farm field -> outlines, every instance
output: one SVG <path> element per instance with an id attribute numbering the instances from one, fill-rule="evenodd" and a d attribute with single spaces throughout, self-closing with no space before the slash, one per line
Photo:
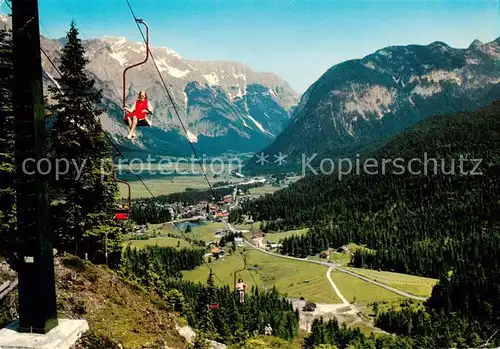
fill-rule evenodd
<path id="1" fill-rule="evenodd" d="M 279 190 L 281 188 L 277 187 L 274 187 L 270 185 L 265 185 L 263 186 L 249 189 L 250 194 L 255 195 L 264 195 L 269 193 L 273 193 Z"/>
<path id="2" fill-rule="evenodd" d="M 295 230 L 293 230 L 276 233 L 268 233 L 264 238 L 264 242 L 266 242 L 270 240 L 277 243 L 278 242 L 283 239 L 286 238 L 290 237 L 294 235 L 298 235 L 298 236 L 306 234 L 308 230 L 308 228 L 305 229 Z"/>
<path id="3" fill-rule="evenodd" d="M 325 276 L 327 268 L 323 266 L 305 263 L 300 261 L 289 260 L 269 255 L 256 250 L 248 250 L 247 255 L 247 267 L 252 270 L 252 274 L 248 271 L 241 272 L 238 276 L 244 279 L 250 288 L 256 284 L 261 288 L 269 288 L 276 286 L 279 292 L 285 294 L 289 297 L 297 298 L 304 297 L 305 299 L 320 303 L 341 303 L 338 299 Z M 243 268 L 243 259 L 238 254 L 232 254 L 225 257 L 217 261 L 213 260 L 210 266 L 221 280 L 224 285 L 233 285 L 233 271 Z M 208 276 L 209 271 L 206 265 L 203 265 L 194 270 L 183 272 L 183 278 L 192 281 L 205 283 Z M 220 285 L 220 281 L 216 280 L 216 283 Z"/>
<path id="4" fill-rule="evenodd" d="M 201 225 L 193 226 L 191 233 L 185 233 L 186 236 L 194 240 L 209 241 L 214 241 L 214 235 L 216 230 L 226 228 L 226 223 L 212 222 L 210 223 Z M 160 232 L 164 234 L 169 233 L 175 235 L 176 237 L 183 238 L 182 234 L 179 231 L 172 223 L 167 223 L 161 227 Z"/>
<path id="5" fill-rule="evenodd" d="M 161 163 L 149 162 L 147 160 L 134 162 L 134 160 L 130 157 L 130 166 L 125 163 L 117 165 L 117 168 L 123 173 L 130 171 L 130 167 L 139 174 L 148 175 L 151 170 L 151 175 L 160 174 L 167 174 L 171 171 L 186 171 L 198 173 L 201 173 L 200 164 L 202 164 L 204 171 L 208 174 L 212 175 L 216 173 L 222 176 L 231 172 L 239 169 L 238 165 L 242 161 L 235 158 L 226 158 L 223 165 L 220 160 L 215 160 L 213 161 L 207 158 L 205 160 L 205 164 L 203 164 L 203 159 L 200 163 L 194 161 L 190 158 L 183 158 L 167 157 L 161 160 Z"/>
<path id="6" fill-rule="evenodd" d="M 391 301 L 405 298 L 390 291 L 367 282 L 350 275 L 337 271 L 331 271 L 331 277 L 344 297 L 351 303 L 368 303 L 376 301 Z"/>
<path id="7" fill-rule="evenodd" d="M 182 239 L 167 237 L 158 237 L 160 238 L 155 238 L 144 240 L 130 240 L 125 243 L 124 246 L 128 246 L 129 242 L 132 247 L 141 248 L 148 246 L 152 246 L 157 245 L 161 247 L 177 247 L 180 242 L 179 248 L 186 248 L 191 246 L 186 240 Z"/>
<path id="8" fill-rule="evenodd" d="M 346 265 L 351 262 L 350 261 L 350 255 L 341 253 L 330 252 L 329 257 L 328 259 L 320 257 L 320 255 L 310 256 L 306 258 L 309 260 L 313 260 L 320 261 L 324 262 L 329 260 L 334 261 L 342 265 Z"/>
<path id="9" fill-rule="evenodd" d="M 339 263 L 343 265 L 349 264 L 351 260 L 351 256 L 349 254 L 332 252 L 331 254 L 330 252 L 329 259 L 331 260 Z"/>
<path id="10" fill-rule="evenodd" d="M 173 177 L 169 177 L 161 179 L 144 179 L 143 181 L 155 196 L 164 195 L 180 192 L 184 192 L 186 188 L 203 189 L 208 189 L 207 183 L 203 176 L 177 176 Z M 143 198 L 151 198 L 150 194 L 140 181 L 130 181 L 129 183 L 131 187 L 131 195 L 132 199 Z M 127 197 L 128 193 L 128 189 L 126 185 L 118 183 L 121 198 Z"/>
<path id="11" fill-rule="evenodd" d="M 414 276 L 412 275 L 366 269 L 349 267 L 346 267 L 346 269 L 371 279 L 388 285 L 400 290 L 405 291 L 414 295 L 425 297 L 431 295 L 432 289 L 438 280 L 436 279 Z"/>

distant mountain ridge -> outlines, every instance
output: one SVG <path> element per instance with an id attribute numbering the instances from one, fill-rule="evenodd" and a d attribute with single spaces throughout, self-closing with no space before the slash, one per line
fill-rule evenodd
<path id="1" fill-rule="evenodd" d="M 367 145 L 399 132 L 411 125 L 432 115 L 470 110 L 483 106 L 500 97 L 500 39 L 484 44 L 476 40 L 466 49 L 455 49 L 439 41 L 426 46 L 415 45 L 386 47 L 361 59 L 350 60 L 333 66 L 316 82 L 303 95 L 288 127 L 262 152 L 269 155 L 281 153 L 287 155 L 287 165 L 300 162 L 304 153 L 306 160 L 316 153 L 318 159 L 325 156 L 332 158 L 351 155 Z M 256 163 L 255 158 L 249 161 L 247 169 L 258 171 L 277 166 L 271 162 L 266 167 Z"/>
<path id="2" fill-rule="evenodd" d="M 286 81 L 272 73 L 260 73 L 243 64 L 232 62 L 208 62 L 187 60 L 171 49 L 150 47 L 159 69 L 174 99 L 178 111 L 184 124 L 198 139 L 196 146 L 200 152 L 212 155 L 228 153 L 254 152 L 271 143 L 289 122 L 291 108 L 298 103 L 299 96 Z M 151 58 L 146 64 L 130 70 L 127 74 L 127 104 L 131 106 L 140 90 L 147 90 L 149 98 L 155 109 L 152 128 L 141 128 L 141 134 L 134 144 L 125 139 L 127 128 L 122 122 L 121 102 L 122 90 L 122 74 L 126 66 L 143 61 L 146 53 L 145 44 L 132 42 L 123 37 L 105 37 L 83 41 L 87 56 L 90 61 L 87 68 L 96 81 L 98 87 L 103 89 L 106 98 L 105 105 L 108 110 L 101 118 L 105 128 L 125 149 L 150 152 L 164 155 L 185 156 L 190 154 L 190 148 L 173 107 L 168 98 Z M 55 63 L 65 39 L 49 40 L 42 36 L 41 45 Z M 42 55 L 42 63 L 46 76 L 46 84 L 53 84 L 53 77 L 58 77 L 57 72 Z M 0 19 L 0 27 L 10 27 L 10 18 L 3 15 Z"/>

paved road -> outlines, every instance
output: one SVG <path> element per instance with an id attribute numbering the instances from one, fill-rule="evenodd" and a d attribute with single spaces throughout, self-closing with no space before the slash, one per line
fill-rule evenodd
<path id="1" fill-rule="evenodd" d="M 292 259 L 295 260 L 312 263 L 323 265 L 355 277 L 383 288 L 402 296 L 413 299 L 417 300 L 424 301 L 428 299 L 427 297 L 423 297 L 417 296 L 395 288 L 380 282 L 373 280 L 354 272 L 341 267 L 340 264 L 299 258 L 288 256 L 283 255 L 267 251 L 264 249 L 255 246 L 246 241 L 248 245 L 265 253 L 282 258 Z M 231 230 L 234 230 L 230 224 L 228 224 Z"/>

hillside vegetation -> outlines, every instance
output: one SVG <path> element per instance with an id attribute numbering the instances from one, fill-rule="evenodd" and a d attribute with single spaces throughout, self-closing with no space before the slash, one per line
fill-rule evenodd
<path id="1" fill-rule="evenodd" d="M 413 163 L 411 174 L 407 169 L 403 174 L 397 163 L 387 163 L 384 175 L 380 166 L 377 174 L 362 173 L 346 175 L 339 180 L 337 174 L 310 176 L 283 190 L 254 202 L 242 209 L 258 220 L 267 221 L 265 227 L 269 230 L 289 229 L 312 226 L 306 235 L 284 239 L 282 253 L 297 256 L 315 255 L 327 247 L 337 247 L 350 242 L 365 245 L 369 248 L 356 251 L 352 259 L 353 266 L 406 273 L 440 279 L 425 310 L 390 313 L 378 325 L 387 330 L 410 336 L 418 336 L 426 343 L 445 347 L 461 344 L 477 345 L 493 334 L 492 328 L 500 324 L 500 273 L 500 206 L 500 101 L 489 106 L 474 112 L 432 117 L 401 134 L 360 159 L 374 158 L 381 167 L 383 159 L 403 159 L 400 164 L 407 164 L 412 159 L 421 159 Z M 426 316 L 432 316 L 434 320 L 422 321 Z M 433 161 L 428 159 L 437 159 L 437 171 Z"/>
<path id="2" fill-rule="evenodd" d="M 120 344 L 123 348 L 131 349 L 138 348 L 160 348 L 166 344 L 173 348 L 187 348 L 188 344 L 179 334 L 176 329 L 176 323 L 180 325 L 185 321 L 174 315 L 173 309 L 169 310 L 166 302 L 154 294 L 141 287 L 122 278 L 112 271 L 102 266 L 96 266 L 90 263 L 86 263 L 75 257 L 67 257 L 56 261 L 56 271 L 58 303 L 58 312 L 59 318 L 82 318 L 88 321 L 90 330 L 80 342 L 81 348 L 102 349 L 118 349 Z M 13 292 L 7 299 L 0 303 L 0 311 L 2 315 L 0 326 L 4 326 L 17 317 L 16 307 L 17 299 L 17 292 Z"/>
<path id="3" fill-rule="evenodd" d="M 405 133 L 394 138 L 375 152 L 365 156 L 379 160 L 400 158 L 407 159 L 422 159 L 426 152 L 427 157 L 445 161 L 445 171 L 451 171 L 454 160 L 457 173 L 460 156 L 469 159 L 482 159 L 476 171 L 481 175 L 433 173 L 428 168 L 428 175 L 396 174 L 390 172 L 397 169 L 389 164 L 385 175 L 352 174 L 339 181 L 335 175 L 309 176 L 286 189 L 247 205 L 244 210 L 252 214 L 256 220 L 267 220 L 266 230 L 290 229 L 313 225 L 308 234 L 283 240 L 283 253 L 299 256 L 309 255 L 318 253 L 328 246 L 335 247 L 352 242 L 365 245 L 380 252 L 358 251 L 355 260 L 357 266 L 363 265 L 406 273 L 435 277 L 447 269 L 459 252 L 461 243 L 480 227 L 492 229 L 498 216 L 500 146 L 500 101 L 477 112 L 431 118 Z M 475 165 L 464 161 L 463 172 L 471 171 Z M 413 171 L 424 170 L 423 166 L 415 164 Z"/>

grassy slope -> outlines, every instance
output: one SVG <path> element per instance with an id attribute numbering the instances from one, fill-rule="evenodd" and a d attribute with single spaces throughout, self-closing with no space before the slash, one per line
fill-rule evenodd
<path id="1" fill-rule="evenodd" d="M 349 302 L 353 302 L 354 298 L 356 303 L 367 303 L 377 301 L 388 301 L 405 298 L 390 291 L 354 277 L 338 271 L 333 271 L 331 274 L 332 279 L 335 283 L 343 295 Z"/>
<path id="2" fill-rule="evenodd" d="M 208 187 L 206 180 L 201 176 L 179 176 L 175 177 L 171 177 L 160 179 L 145 179 L 144 182 L 155 196 L 162 195 L 166 195 L 178 192 L 183 192 L 186 188 L 203 189 L 207 189 Z M 132 198 L 151 198 L 150 194 L 140 181 L 130 181 Z M 120 193 L 120 197 L 126 197 L 128 188 L 124 185 L 119 185 Z"/>
<path id="3" fill-rule="evenodd" d="M 214 222 L 199 226 L 197 226 L 192 228 L 192 232 L 184 234 L 192 240 L 212 241 L 215 239 L 215 231 L 217 230 L 226 228 L 226 224 L 218 222 Z M 165 225 L 160 229 L 160 233 L 169 233 L 173 234 L 177 237 L 182 238 L 183 236 L 179 231 L 174 225 L 170 223 Z"/>
<path id="4" fill-rule="evenodd" d="M 87 320 L 92 333 L 102 336 L 106 336 L 121 343 L 124 348 L 142 348 L 156 342 L 162 342 L 173 348 L 187 348 L 187 344 L 175 329 L 175 322 L 181 320 L 162 309 L 160 300 L 139 288 L 125 283 L 115 274 L 108 269 L 78 262 L 73 266 L 66 266 L 62 263 L 56 267 L 58 304 L 59 318 L 83 318 Z"/>
<path id="5" fill-rule="evenodd" d="M 322 303 L 340 303 L 328 282 L 325 275 L 327 268 L 320 265 L 314 265 L 298 261 L 288 260 L 282 258 L 271 256 L 256 250 L 251 250 L 247 252 L 247 264 L 248 268 L 252 268 L 252 276 L 249 271 L 243 271 L 240 275 L 250 287 L 256 284 L 261 288 L 276 286 L 280 292 L 294 298 L 303 297 L 312 301 Z M 243 260 L 239 255 L 233 254 L 219 260 L 211 263 L 212 268 L 224 285 L 233 285 L 233 271 L 243 268 Z M 204 265 L 192 271 L 183 272 L 184 279 L 192 281 L 206 282 L 208 274 L 208 268 Z M 253 275 L 255 282 L 252 278 Z"/>
<path id="6" fill-rule="evenodd" d="M 301 229 L 297 230 L 292 230 L 284 232 L 274 233 L 267 233 L 264 239 L 264 243 L 270 240 L 277 243 L 279 241 L 292 236 L 295 235 L 299 236 L 304 234 L 307 233 L 308 229 Z"/>
<path id="7" fill-rule="evenodd" d="M 382 271 L 378 271 L 367 269 L 353 268 L 347 267 L 347 269 L 371 279 L 384 283 L 397 289 L 405 291 L 418 296 L 430 296 L 433 288 L 437 281 L 436 279 L 414 276 L 405 274 Z"/>
<path id="8" fill-rule="evenodd" d="M 278 187 L 274 187 L 270 185 L 263 185 L 265 186 L 253 188 L 249 189 L 249 192 L 253 195 L 264 195 L 269 193 L 273 193 L 281 189 Z"/>
<path id="9" fill-rule="evenodd" d="M 179 241 L 180 243 L 179 249 L 180 248 L 192 247 L 186 240 L 180 238 L 161 237 L 157 238 L 154 238 L 146 240 L 133 240 L 129 241 L 132 247 L 141 248 L 148 245 L 157 245 L 161 247 L 177 247 Z"/>

